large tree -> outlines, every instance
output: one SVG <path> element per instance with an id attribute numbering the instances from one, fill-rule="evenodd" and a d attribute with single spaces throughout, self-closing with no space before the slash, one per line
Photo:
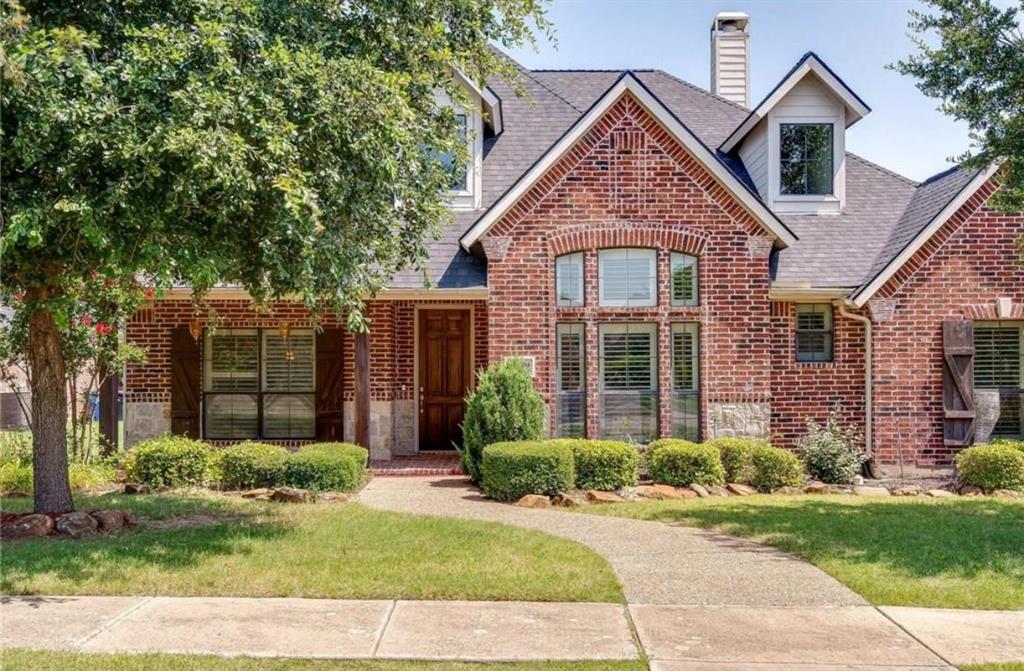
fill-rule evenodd
<path id="1" fill-rule="evenodd" d="M 940 109 L 956 119 L 966 121 L 971 132 L 972 150 L 959 157 L 966 165 L 979 167 L 993 161 L 1001 161 L 1004 167 L 1002 187 L 992 201 L 1006 211 L 1024 211 L 1024 36 L 1021 31 L 1022 5 L 999 5 L 989 0 L 926 0 L 929 11 L 911 10 L 910 30 L 919 52 L 893 65 L 896 71 L 916 77 L 918 88 L 927 95 L 943 100 Z"/>
<path id="2" fill-rule="evenodd" d="M 447 214 L 443 195 L 449 178 L 437 152 L 465 153 L 453 112 L 436 103 L 439 88 L 455 100 L 467 99 L 452 79 L 453 69 L 478 82 L 494 74 L 514 75 L 513 67 L 492 47 L 532 42 L 535 31 L 548 32 L 542 0 L 125 0 L 57 2 L 1 0 L 2 232 L 0 239 L 0 300 L 21 312 L 28 329 L 26 359 L 31 372 L 36 511 L 63 512 L 73 508 L 67 480 L 65 361 L 61 338 L 86 296 L 79 289 L 91 277 L 125 286 L 189 284 L 199 298 L 216 283 L 240 283 L 257 301 L 285 295 L 299 296 L 315 315 L 330 310 L 348 314 L 350 328 L 362 328 L 362 300 L 378 291 L 397 270 L 422 263 L 427 239 Z"/>

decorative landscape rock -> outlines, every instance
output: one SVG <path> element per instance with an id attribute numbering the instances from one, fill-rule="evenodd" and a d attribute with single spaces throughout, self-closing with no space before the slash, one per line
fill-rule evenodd
<path id="1" fill-rule="evenodd" d="M 123 488 L 123 493 L 127 495 L 147 494 L 151 494 L 151 488 L 146 485 L 134 483 L 126 483 Z"/>
<path id="2" fill-rule="evenodd" d="M 747 485 L 736 483 L 730 483 L 725 486 L 731 493 L 741 496 L 748 496 L 757 493 L 757 490 Z"/>
<path id="3" fill-rule="evenodd" d="M 984 494 L 984 491 L 979 487 L 971 485 L 963 485 L 959 490 L 959 494 L 963 496 L 980 496 Z"/>
<path id="4" fill-rule="evenodd" d="M 647 499 L 658 500 L 678 500 L 690 498 L 696 498 L 697 494 L 693 491 L 688 489 L 681 489 L 668 485 L 660 484 L 639 486 L 634 490 L 637 496 Z"/>
<path id="5" fill-rule="evenodd" d="M 696 493 L 700 498 L 705 498 L 710 496 L 711 494 L 703 485 L 697 484 L 692 484 L 690 487 L 692 491 Z"/>
<path id="6" fill-rule="evenodd" d="M 266 488 L 257 488 L 259 489 L 246 490 L 240 495 L 244 498 L 262 500 L 269 500 L 273 493 L 273 490 Z"/>
<path id="7" fill-rule="evenodd" d="M 4 525 L 0 533 L 0 537 L 7 539 L 11 539 L 46 536 L 52 532 L 54 525 L 52 518 L 47 515 L 41 514 L 26 515 L 15 521 Z"/>
<path id="8" fill-rule="evenodd" d="M 57 518 L 55 526 L 58 533 L 76 537 L 92 534 L 97 531 L 99 524 L 95 518 L 85 512 L 78 511 L 64 514 Z"/>
<path id="9" fill-rule="evenodd" d="M 1024 493 L 1015 490 L 1005 489 L 998 489 L 992 492 L 993 496 L 998 498 L 1002 498 L 1017 499 L 1024 498 Z"/>
<path id="10" fill-rule="evenodd" d="M 915 485 L 905 485 L 892 489 L 890 493 L 894 496 L 919 496 L 922 492 L 921 488 Z"/>
<path id="11" fill-rule="evenodd" d="M 520 498 L 516 503 L 516 506 L 530 508 L 545 508 L 551 506 L 551 502 L 547 496 L 532 494 L 527 494 Z"/>
<path id="12" fill-rule="evenodd" d="M 91 513 L 91 515 L 97 522 L 98 526 L 98 530 L 107 533 L 111 533 L 119 531 L 126 525 L 126 516 L 130 520 L 126 511 L 120 510 L 99 510 Z"/>
<path id="13" fill-rule="evenodd" d="M 804 492 L 804 490 L 798 487 L 788 486 L 784 486 L 772 492 L 775 494 L 782 495 L 802 495 Z"/>
<path id="14" fill-rule="evenodd" d="M 587 490 L 586 495 L 588 500 L 595 503 L 615 503 L 622 502 L 623 498 L 615 493 L 596 490 Z"/>
<path id="15" fill-rule="evenodd" d="M 729 490 L 722 486 L 716 485 L 711 485 L 706 488 L 710 495 L 715 496 L 727 497 L 731 495 Z"/>
<path id="16" fill-rule="evenodd" d="M 580 505 L 579 501 L 569 494 L 565 493 L 558 493 L 552 498 L 551 503 L 553 506 L 564 507 L 574 507 Z"/>
<path id="17" fill-rule="evenodd" d="M 927 492 L 928 496 L 939 498 L 956 497 L 956 494 L 947 490 L 939 489 L 932 489 Z"/>
<path id="18" fill-rule="evenodd" d="M 327 503 L 331 504 L 336 503 L 344 503 L 349 501 L 350 499 L 348 495 L 340 492 L 325 492 L 327 493 L 318 494 L 315 500 L 319 503 Z"/>
<path id="19" fill-rule="evenodd" d="M 889 490 L 883 487 L 873 486 L 855 486 L 853 489 L 853 493 L 858 496 L 869 497 L 876 496 L 885 497 L 892 496 Z"/>
<path id="20" fill-rule="evenodd" d="M 301 489 L 289 487 L 278 487 L 274 489 L 270 498 L 274 501 L 290 503 L 303 503 L 309 501 L 309 495 L 308 491 Z"/>
<path id="21" fill-rule="evenodd" d="M 828 494 L 832 492 L 832 490 L 830 486 L 824 483 L 816 482 L 805 485 L 802 491 L 806 494 Z"/>

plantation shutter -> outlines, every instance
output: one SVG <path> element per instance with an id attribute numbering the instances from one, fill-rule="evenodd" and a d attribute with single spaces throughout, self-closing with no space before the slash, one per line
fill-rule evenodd
<path id="1" fill-rule="evenodd" d="M 324 441 L 343 441 L 343 353 L 344 335 L 342 329 L 325 329 L 315 336 L 315 407 L 316 439 Z"/>
<path id="2" fill-rule="evenodd" d="M 973 440 L 975 411 L 974 400 L 974 361 L 975 355 L 973 322 L 968 320 L 948 320 L 943 322 L 943 396 L 944 418 L 944 441 L 947 446 L 962 446 L 971 444 Z"/>
<path id="3" fill-rule="evenodd" d="M 171 337 L 171 433 L 198 439 L 200 435 L 200 386 L 201 352 L 200 344 L 192 336 L 187 327 L 172 328 Z"/>
<path id="4" fill-rule="evenodd" d="M 585 333 L 583 324 L 558 324 L 556 328 L 557 344 L 557 406 L 558 420 L 557 433 L 559 437 L 584 437 L 586 429 Z"/>

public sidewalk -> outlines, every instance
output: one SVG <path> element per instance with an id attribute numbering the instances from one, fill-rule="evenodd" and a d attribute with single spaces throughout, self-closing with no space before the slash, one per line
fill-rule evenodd
<path id="1" fill-rule="evenodd" d="M 285 657 L 501 661 L 637 659 L 642 645 L 654 671 L 758 669 L 776 671 L 798 667 L 804 671 L 947 670 L 971 662 L 1024 660 L 1024 612 L 990 612 L 859 606 L 809 607 L 631 605 L 574 603 L 427 601 L 364 601 L 284 598 L 88 597 L 3 597 L 0 601 L 0 648 L 60 649 L 87 652 L 131 653 L 154 652 Z"/>

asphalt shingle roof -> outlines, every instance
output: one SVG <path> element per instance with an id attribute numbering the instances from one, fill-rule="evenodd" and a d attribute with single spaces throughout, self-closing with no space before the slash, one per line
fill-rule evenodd
<path id="1" fill-rule="evenodd" d="M 852 289 L 868 282 L 897 255 L 977 173 L 954 168 L 919 184 L 848 152 L 846 171 L 846 204 L 842 214 L 825 216 L 781 215 L 781 219 L 799 238 L 795 244 L 777 253 L 772 265 L 775 283 Z M 459 237 L 555 143 L 624 73 L 619 70 L 551 70 L 529 71 L 519 67 L 525 97 L 517 96 L 512 85 L 495 80 L 489 86 L 502 100 L 503 134 L 484 141 L 482 209 L 456 212 L 439 239 L 431 244 L 425 276 L 437 288 L 473 288 L 486 286 L 486 262 L 465 252 L 459 244 Z M 633 74 L 709 148 L 718 147 L 749 114 L 747 110 L 660 70 L 633 70 Z M 390 285 L 394 288 L 423 288 L 424 273 L 408 271 L 399 274 Z M 738 158 L 717 152 L 726 167 L 750 186 L 750 179 Z"/>

